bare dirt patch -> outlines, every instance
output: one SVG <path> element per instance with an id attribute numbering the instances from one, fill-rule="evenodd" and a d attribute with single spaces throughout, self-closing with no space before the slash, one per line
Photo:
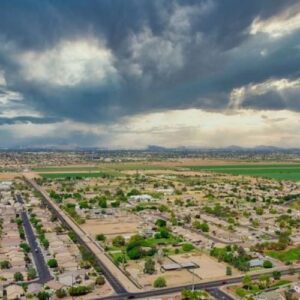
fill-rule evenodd
<path id="1" fill-rule="evenodd" d="M 195 273 L 197 275 L 202 279 L 220 278 L 226 276 L 226 264 L 218 262 L 213 258 L 203 253 L 192 253 L 188 254 L 184 254 L 171 256 L 171 258 L 175 261 L 179 263 L 190 262 L 194 262 L 200 267 L 193 270 Z M 240 274 L 237 270 L 233 269 L 232 270 L 232 275 L 236 275 Z"/>
<path id="2" fill-rule="evenodd" d="M 2 172 L 4 173 L 0 173 L 0 180 L 13 180 L 15 178 L 19 176 L 20 176 L 22 175 L 18 173 Z"/>
<path id="3" fill-rule="evenodd" d="M 193 274 L 187 270 L 181 269 L 183 270 L 178 270 L 162 272 L 160 269 L 160 265 L 156 262 L 156 273 L 151 275 L 147 274 L 144 274 L 143 270 L 144 266 L 144 261 L 130 261 L 127 266 L 126 269 L 137 282 L 145 288 L 153 288 L 153 283 L 157 277 L 165 277 L 166 281 L 168 287 L 189 284 L 193 282 Z M 166 258 L 163 263 L 172 263 L 172 261 Z M 199 280 L 196 276 L 194 279 L 195 281 Z"/>
<path id="4" fill-rule="evenodd" d="M 94 236 L 97 234 L 102 234 L 112 236 L 119 235 L 134 234 L 138 232 L 139 219 L 132 217 L 126 217 L 114 218 L 112 217 L 111 219 L 107 220 L 88 220 L 83 224 L 81 226 L 83 230 L 92 236 Z"/>

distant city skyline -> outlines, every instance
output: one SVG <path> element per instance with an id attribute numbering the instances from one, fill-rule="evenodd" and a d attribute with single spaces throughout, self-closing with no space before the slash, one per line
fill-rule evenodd
<path id="1" fill-rule="evenodd" d="M 295 0 L 253 0 L 249 1 L 231 0 L 226 1 L 216 0 L 118 0 L 86 1 L 82 0 L 46 1 L 30 0 L 18 1 L 2 0 L 0 6 L 0 147 L 59 146 L 67 147 L 142 148 L 153 145 L 168 147 L 226 147 L 233 145 L 252 147 L 259 145 L 269 145 L 281 147 L 300 147 L 300 2 Z"/>

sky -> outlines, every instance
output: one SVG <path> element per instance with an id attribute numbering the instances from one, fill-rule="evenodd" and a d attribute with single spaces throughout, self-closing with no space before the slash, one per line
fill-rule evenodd
<path id="1" fill-rule="evenodd" d="M 206 147 L 223 147 L 234 145 L 249 147 L 260 145 L 268 145 L 300 148 L 300 2 L 295 0 L 114 0 L 0 0 L 0 147 L 73 147 L 142 148 L 148 145 Z"/>

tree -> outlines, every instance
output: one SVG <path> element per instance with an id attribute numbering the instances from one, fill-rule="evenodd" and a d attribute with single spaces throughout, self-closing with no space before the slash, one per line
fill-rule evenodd
<path id="1" fill-rule="evenodd" d="M 200 230 L 203 232 L 209 232 L 209 225 L 206 223 L 202 223 L 200 227 Z"/>
<path id="2" fill-rule="evenodd" d="M 41 239 L 41 242 L 45 249 L 48 249 L 49 247 L 49 242 L 46 238 L 42 238 L 44 239 Z"/>
<path id="3" fill-rule="evenodd" d="M 53 259 L 48 260 L 48 265 L 50 268 L 54 268 L 58 267 L 58 265 L 57 260 L 53 258 Z"/>
<path id="4" fill-rule="evenodd" d="M 185 289 L 181 291 L 181 299 L 184 300 L 196 300 L 209 299 L 209 297 L 208 293 L 202 290 L 195 290 L 195 291 L 187 289 Z"/>
<path id="5" fill-rule="evenodd" d="M 265 260 L 263 263 L 263 267 L 266 268 L 272 268 L 273 266 L 272 262 L 268 260 Z"/>
<path id="6" fill-rule="evenodd" d="M 195 249 L 194 245 L 189 243 L 186 243 L 182 245 L 182 250 L 185 252 L 189 252 Z"/>
<path id="7" fill-rule="evenodd" d="M 127 250 L 127 254 L 129 258 L 133 260 L 140 259 L 143 255 L 143 251 L 142 251 L 140 246 L 138 246 L 136 247 L 129 249 L 131 250 Z"/>
<path id="8" fill-rule="evenodd" d="M 96 240 L 99 241 L 105 241 L 106 239 L 105 235 L 103 234 L 97 234 L 96 236 Z"/>
<path id="9" fill-rule="evenodd" d="M 117 201 L 111 202 L 111 206 L 115 208 L 120 206 L 120 201 L 116 200 Z"/>
<path id="10" fill-rule="evenodd" d="M 33 268 L 29 268 L 27 274 L 28 281 L 29 280 L 31 280 L 36 278 L 37 277 L 37 273 L 35 269 Z"/>
<path id="11" fill-rule="evenodd" d="M 105 278 L 102 276 L 100 275 L 96 278 L 95 283 L 97 285 L 104 285 L 105 283 Z"/>
<path id="12" fill-rule="evenodd" d="M 266 275 L 264 274 L 259 277 L 259 281 L 262 287 L 263 286 L 264 288 L 268 288 L 270 284 L 270 279 L 269 275 Z"/>
<path id="13" fill-rule="evenodd" d="M 166 227 L 167 223 L 165 220 L 161 219 L 157 219 L 155 223 L 155 225 L 157 225 L 159 227 Z"/>
<path id="14" fill-rule="evenodd" d="M 105 196 L 102 196 L 99 200 L 98 205 L 102 208 L 107 208 L 107 200 Z"/>
<path id="15" fill-rule="evenodd" d="M 40 300 L 45 300 L 50 299 L 50 296 L 47 291 L 41 291 L 37 294 L 37 298 Z"/>
<path id="16" fill-rule="evenodd" d="M 10 262 L 7 260 L 3 260 L 5 261 L 1 261 L 0 264 L 0 269 L 9 269 L 11 266 Z"/>
<path id="17" fill-rule="evenodd" d="M 161 238 L 168 239 L 170 236 L 170 232 L 165 228 L 161 228 L 159 232 L 161 237 Z"/>
<path id="18" fill-rule="evenodd" d="M 63 298 L 67 296 L 67 293 L 65 289 L 63 288 L 59 288 L 61 289 L 56 290 L 55 295 L 59 298 Z"/>
<path id="19" fill-rule="evenodd" d="M 197 220 L 193 222 L 193 227 L 202 231 L 203 232 L 209 232 L 209 226 L 206 222 L 202 223 L 201 223 Z"/>
<path id="20" fill-rule="evenodd" d="M 146 260 L 144 266 L 144 273 L 147 274 L 151 274 L 155 273 L 155 263 L 153 259 L 149 258 L 147 259 Z"/>
<path id="21" fill-rule="evenodd" d="M 70 296 L 78 296 L 88 294 L 91 290 L 92 289 L 88 286 L 84 286 L 82 285 L 80 286 L 76 286 L 69 288 L 69 292 Z"/>
<path id="22" fill-rule="evenodd" d="M 158 277 L 154 282 L 153 286 L 156 288 L 160 288 L 165 287 L 167 286 L 166 281 L 164 277 Z"/>
<path id="23" fill-rule="evenodd" d="M 232 274 L 232 268 L 229 266 L 227 266 L 226 269 L 226 274 L 227 276 L 231 276 Z"/>
<path id="24" fill-rule="evenodd" d="M 252 279 L 250 275 L 245 275 L 242 282 L 243 283 L 243 287 L 247 289 L 248 289 L 250 288 L 252 283 Z"/>
<path id="25" fill-rule="evenodd" d="M 136 189 L 133 189 L 128 193 L 127 194 L 128 197 L 138 195 L 142 194 L 141 193 L 140 191 Z"/>
<path id="26" fill-rule="evenodd" d="M 21 272 L 16 272 L 14 275 L 14 279 L 16 282 L 19 281 L 23 281 L 24 279 L 24 278 Z"/>
<path id="27" fill-rule="evenodd" d="M 30 246 L 26 243 L 21 243 L 20 245 L 20 249 L 21 247 L 22 249 L 25 253 L 29 253 L 31 249 Z"/>
<path id="28" fill-rule="evenodd" d="M 272 277 L 276 280 L 279 280 L 281 277 L 281 272 L 279 271 L 273 271 L 272 275 L 274 276 Z"/>
<path id="29" fill-rule="evenodd" d="M 113 239 L 112 244 L 116 247 L 121 247 L 125 245 L 125 239 L 124 237 L 119 235 L 120 236 L 117 236 Z"/>

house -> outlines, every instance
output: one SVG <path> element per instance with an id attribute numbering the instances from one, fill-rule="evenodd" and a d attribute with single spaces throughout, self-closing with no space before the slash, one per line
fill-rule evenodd
<path id="1" fill-rule="evenodd" d="M 145 235 L 146 237 L 150 237 L 154 236 L 155 232 L 155 231 L 150 228 L 146 228 L 142 230 L 142 235 Z"/>
<path id="2" fill-rule="evenodd" d="M 193 262 L 185 262 L 180 264 L 178 263 L 171 263 L 162 265 L 161 268 L 164 271 L 170 271 L 182 269 L 192 269 L 200 267 L 195 263 Z"/>
<path id="3" fill-rule="evenodd" d="M 0 183 L 0 190 L 9 190 L 12 184 L 12 182 L 10 181 L 3 181 L 1 182 Z"/>
<path id="4" fill-rule="evenodd" d="M 259 295 L 254 297 L 255 300 L 284 300 L 286 299 L 280 292 L 276 291 L 270 291 L 268 292 L 264 292 Z"/>
<path id="5" fill-rule="evenodd" d="M 138 201 L 136 202 L 145 201 L 150 201 L 154 198 L 150 195 L 146 194 L 143 194 L 139 195 L 134 195 L 129 197 L 129 200 L 132 201 Z"/>
<path id="6" fill-rule="evenodd" d="M 156 189 L 155 191 L 159 193 L 163 193 L 165 195 L 172 195 L 174 193 L 174 189 L 173 188 L 163 189 L 159 188 L 161 189 Z"/>
<path id="7" fill-rule="evenodd" d="M 297 293 L 300 293 L 300 283 L 295 283 L 297 284 L 293 285 L 292 289 Z"/>
<path id="8" fill-rule="evenodd" d="M 252 268 L 258 267 L 262 267 L 264 262 L 264 260 L 262 259 L 253 259 L 249 261 L 249 266 Z"/>

